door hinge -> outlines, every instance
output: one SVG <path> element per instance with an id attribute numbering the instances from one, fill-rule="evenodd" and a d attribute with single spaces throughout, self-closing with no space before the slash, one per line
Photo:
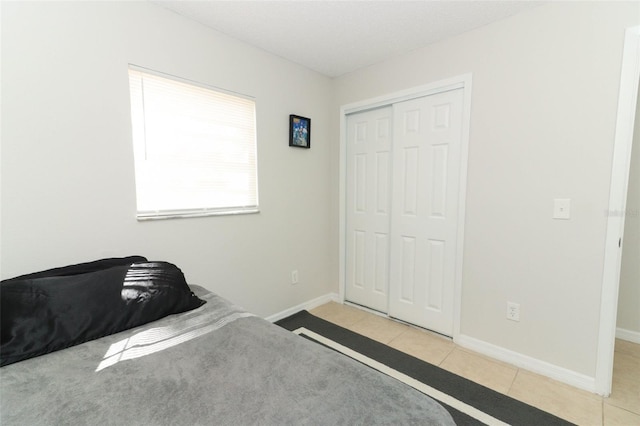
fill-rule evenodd
<path id="1" fill-rule="evenodd" d="M 621 238 L 619 238 L 619 241 L 618 246 L 621 247 Z"/>

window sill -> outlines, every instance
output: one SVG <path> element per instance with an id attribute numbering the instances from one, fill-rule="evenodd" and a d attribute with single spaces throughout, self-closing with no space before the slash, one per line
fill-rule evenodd
<path id="1" fill-rule="evenodd" d="M 168 212 L 152 212 L 138 213 L 136 217 L 138 221 L 164 220 L 169 219 L 192 218 L 198 217 L 221 216 L 235 215 L 256 214 L 261 212 L 258 208 L 254 208 L 250 209 L 226 210 L 196 210 L 190 211 Z"/>

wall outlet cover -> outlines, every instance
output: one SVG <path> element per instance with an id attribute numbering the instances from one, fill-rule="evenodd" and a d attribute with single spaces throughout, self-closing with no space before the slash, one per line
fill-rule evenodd
<path id="1" fill-rule="evenodd" d="M 520 305 L 517 303 L 511 302 L 507 302 L 507 319 L 518 322 L 520 321 Z"/>

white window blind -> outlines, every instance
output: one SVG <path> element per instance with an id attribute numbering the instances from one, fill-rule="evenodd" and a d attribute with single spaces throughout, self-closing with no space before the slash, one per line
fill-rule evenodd
<path id="1" fill-rule="evenodd" d="M 138 219 L 258 212 L 258 203 L 255 102 L 249 98 L 193 84 L 183 80 L 144 71 L 136 67 L 129 68 Z"/>

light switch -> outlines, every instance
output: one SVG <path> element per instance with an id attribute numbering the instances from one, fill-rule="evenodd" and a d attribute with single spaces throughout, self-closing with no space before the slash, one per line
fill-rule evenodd
<path id="1" fill-rule="evenodd" d="M 554 199 L 554 206 L 553 219 L 570 219 L 570 209 L 571 199 Z"/>

